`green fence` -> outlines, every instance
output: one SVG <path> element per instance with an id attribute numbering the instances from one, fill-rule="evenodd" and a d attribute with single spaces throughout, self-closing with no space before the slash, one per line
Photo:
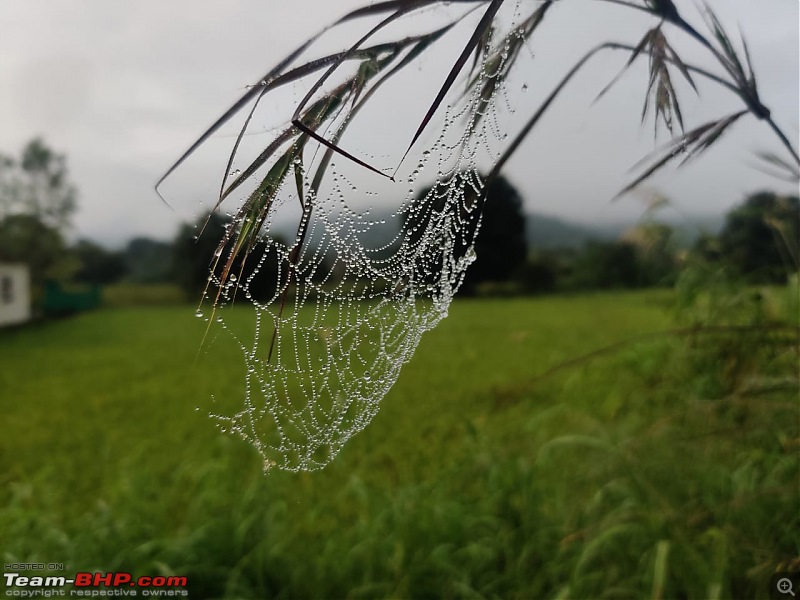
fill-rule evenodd
<path id="1" fill-rule="evenodd" d="M 42 309 L 45 315 L 61 315 L 94 309 L 100 305 L 101 299 L 101 288 L 97 285 L 66 285 L 53 281 L 45 282 Z"/>

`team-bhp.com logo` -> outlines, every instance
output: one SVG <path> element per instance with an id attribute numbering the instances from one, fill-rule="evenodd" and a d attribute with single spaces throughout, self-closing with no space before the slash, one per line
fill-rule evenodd
<path id="1" fill-rule="evenodd" d="M 148 576 L 134 577 L 130 572 L 115 572 L 101 573 L 79 572 L 70 578 L 63 576 L 35 576 L 23 575 L 17 572 L 5 572 L 3 576 L 6 589 L 4 596 L 22 598 L 43 598 L 72 596 L 93 597 L 188 597 L 186 577 L 172 576 Z M 64 589 L 68 586 L 74 586 L 70 589 Z"/>

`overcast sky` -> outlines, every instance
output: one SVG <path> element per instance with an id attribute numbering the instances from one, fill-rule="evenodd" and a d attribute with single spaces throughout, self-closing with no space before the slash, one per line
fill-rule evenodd
<path id="1" fill-rule="evenodd" d="M 168 199 L 177 205 L 172 211 L 155 196 L 152 185 L 193 140 L 253 83 L 301 40 L 358 4 L 353 0 L 241 1 L 155 0 L 1 0 L 0 11 L 0 115 L 0 153 L 17 154 L 26 141 L 37 135 L 68 158 L 72 178 L 80 192 L 80 208 L 73 233 L 116 245 L 135 234 L 166 238 L 197 208 L 183 206 L 187 197 L 206 194 L 213 200 L 213 187 L 168 185 Z M 627 58 L 621 54 L 602 57 L 576 82 L 510 164 L 506 175 L 522 190 L 529 210 L 586 222 L 609 221 L 641 214 L 642 204 L 633 195 L 611 204 L 610 199 L 630 178 L 629 168 L 653 146 L 653 124 L 638 125 L 646 82 L 646 66 L 631 70 L 614 92 L 593 105 L 594 96 L 616 73 Z M 636 44 L 648 23 L 647 17 L 593 0 L 561 0 L 531 44 L 528 53 L 535 56 L 509 82 L 510 97 L 519 118 L 534 111 L 543 96 L 581 54 L 598 41 L 613 39 Z M 798 0 L 717 0 L 710 2 L 732 34 L 740 27 L 750 47 L 763 99 L 796 146 L 798 135 Z M 750 117 L 738 123 L 718 148 L 687 169 L 658 175 L 649 186 L 667 196 L 685 214 L 721 213 L 760 188 L 796 191 L 750 167 L 754 150 L 780 150 L 767 128 Z M 380 134 L 392 152 L 410 141 L 410 124 L 435 94 L 444 62 L 429 61 L 418 66 L 416 82 L 398 95 Z M 699 101 L 685 85 L 680 87 L 688 127 L 739 109 L 741 104 L 727 92 L 703 84 Z M 223 136 L 195 168 L 220 175 L 227 157 L 219 142 L 232 142 Z M 680 33 L 673 34 L 676 43 L 688 56 L 708 65 L 703 53 Z M 463 31 L 439 51 L 447 59 L 464 43 Z M 702 26 L 694 2 L 678 2 L 691 22 Z"/>

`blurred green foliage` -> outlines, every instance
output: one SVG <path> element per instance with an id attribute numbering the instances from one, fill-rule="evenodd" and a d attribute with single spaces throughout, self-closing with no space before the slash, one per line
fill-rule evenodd
<path id="1" fill-rule="evenodd" d="M 508 300 L 461 300 L 452 305 L 449 318 L 425 338 L 371 424 L 322 473 L 263 473 L 256 453 L 236 439 L 220 434 L 207 415 L 243 398 L 242 352 L 223 331 L 197 356 L 205 324 L 184 308 L 110 310 L 3 334 L 0 339 L 0 407 L 3 413 L 0 531 L 4 561 L 67 562 L 75 570 L 131 570 L 138 574 L 186 574 L 193 598 L 369 597 L 636 598 L 648 597 L 766 598 L 769 574 L 798 558 L 800 502 L 797 491 L 800 417 L 797 398 L 797 330 L 780 321 L 781 290 L 745 291 L 739 300 L 696 288 L 689 280 L 682 283 L 679 312 L 669 291 Z M 251 308 L 226 309 L 231 329 L 247 333 L 253 325 Z M 637 343 L 623 344 L 539 376 L 585 352 L 639 335 Z M 674 327 L 685 332 L 680 335 L 643 335 Z"/>
<path id="2" fill-rule="evenodd" d="M 16 158 L 0 154 L 0 262 L 23 263 L 29 267 L 34 291 L 33 298 L 41 298 L 41 287 L 46 279 L 67 279 L 78 267 L 76 260 L 67 251 L 65 232 L 77 207 L 75 189 L 69 180 L 66 157 L 54 151 L 41 139 L 36 138 L 27 143 Z"/>

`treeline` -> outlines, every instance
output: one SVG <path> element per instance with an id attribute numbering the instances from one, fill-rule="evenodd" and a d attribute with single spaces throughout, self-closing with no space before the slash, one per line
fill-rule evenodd
<path id="1" fill-rule="evenodd" d="M 81 266 L 74 276 L 78 283 L 106 285 L 119 283 L 146 284 L 172 284 L 180 288 L 188 299 L 196 299 L 206 286 L 210 267 L 219 244 L 231 220 L 216 213 L 201 217 L 195 224 L 183 224 L 172 241 L 155 240 L 144 237 L 134 238 L 120 251 L 111 251 L 87 240 L 81 241 L 73 248 Z M 259 271 L 250 281 L 248 286 L 253 295 L 260 298 L 271 296 L 277 286 L 278 258 L 269 255 L 260 265 Z M 259 256 L 267 252 L 266 244 L 252 248 L 251 256 Z M 241 264 L 237 261 L 233 267 L 233 272 L 238 272 Z"/>
<path id="2" fill-rule="evenodd" d="M 668 225 L 656 222 L 646 222 L 631 228 L 614 241 L 586 243 L 582 249 L 534 250 L 512 282 L 523 292 L 541 292 L 671 286 L 685 265 L 700 262 L 713 263 L 748 284 L 783 284 L 800 267 L 800 199 L 796 196 L 783 196 L 767 191 L 751 195 L 726 215 L 724 225 L 718 234 L 700 232 L 695 242 L 687 246 L 679 240 L 676 231 Z M 494 289 L 490 283 L 483 290 L 490 292 Z"/>
<path id="3" fill-rule="evenodd" d="M 71 246 L 62 248 L 62 260 L 70 264 L 63 270 L 60 281 L 95 286 L 107 286 L 117 284 L 131 284 L 135 286 L 151 286 L 167 284 L 180 288 L 187 300 L 195 300 L 206 286 L 210 266 L 219 241 L 223 237 L 228 220 L 216 214 L 201 219 L 195 224 L 184 224 L 172 240 L 167 241 L 137 236 L 119 250 L 111 250 L 88 239 L 81 239 Z M 264 267 L 250 286 L 254 291 L 269 288 L 269 294 L 274 293 L 278 263 Z M 261 249 L 255 247 L 253 251 L 257 255 Z M 258 296 L 267 295 L 265 291 Z"/>
<path id="4" fill-rule="evenodd" d="M 468 272 L 462 290 L 464 295 L 508 295 L 671 286 L 686 265 L 700 261 L 715 264 L 749 284 L 782 284 L 792 274 L 797 273 L 800 262 L 800 197 L 783 196 L 767 191 L 751 195 L 726 215 L 723 227 L 717 234 L 699 231 L 694 243 L 687 245 L 672 226 L 654 221 L 644 221 L 626 231 L 613 241 L 589 241 L 578 249 L 570 246 L 538 248 L 535 239 L 530 243 L 525 236 L 526 222 L 521 196 L 507 180 L 499 178 L 489 185 L 483 207 L 483 220 L 476 242 L 476 259 Z M 427 189 L 416 199 L 423 202 Z"/>
<path id="5" fill-rule="evenodd" d="M 753 194 L 728 214 L 723 228 L 717 235 L 701 234 L 691 248 L 680 245 L 671 226 L 655 222 L 643 222 L 622 234 L 617 240 L 589 242 L 581 248 L 541 249 L 526 238 L 526 218 L 520 193 L 501 176 L 491 183 L 484 198 L 473 198 L 482 205 L 483 216 L 475 244 L 476 258 L 468 271 L 460 293 L 464 295 L 510 295 L 661 286 L 671 285 L 687 261 L 699 260 L 720 264 L 753 284 L 781 283 L 798 270 L 798 241 L 800 237 L 800 199 L 768 192 Z M 17 158 L 0 155 L 0 262 L 24 263 L 30 267 L 36 298 L 49 280 L 101 286 L 126 282 L 134 285 L 169 284 L 182 290 L 186 299 L 196 299 L 206 285 L 210 265 L 220 239 L 224 236 L 229 220 L 216 213 L 181 227 L 174 239 L 165 241 L 141 237 L 131 240 L 122 250 L 110 250 L 87 239 L 68 245 L 65 234 L 77 206 L 75 189 L 69 181 L 65 158 L 37 139 L 30 142 Z M 279 260 L 263 241 L 252 248 L 251 257 L 265 257 L 247 286 L 254 297 L 269 298 L 278 286 Z M 415 201 L 420 203 L 403 224 L 407 231 L 423 231 L 428 220 L 449 209 L 439 193 L 427 197 L 425 189 Z M 439 264 L 434 252 L 418 265 L 418 277 L 434 277 Z M 476 227 L 474 220 L 460 234 L 453 252 L 465 254 Z M 375 240 L 377 248 L 386 241 Z M 237 273 L 240 263 L 232 266 Z"/>

